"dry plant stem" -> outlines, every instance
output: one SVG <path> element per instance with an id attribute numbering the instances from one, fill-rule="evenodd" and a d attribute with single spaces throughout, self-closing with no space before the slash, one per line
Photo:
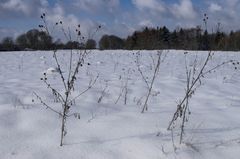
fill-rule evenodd
<path id="1" fill-rule="evenodd" d="M 143 72 L 140 67 L 140 60 L 138 55 L 136 59 L 137 68 L 140 74 L 148 89 L 150 89 L 150 87 L 147 80 L 145 74 L 144 76 Z M 140 51 L 139 51 L 135 54 L 140 54 Z"/>
<path id="2" fill-rule="evenodd" d="M 209 52 L 207 57 L 199 73 L 195 79 L 192 83 L 191 86 L 188 86 L 186 93 L 183 99 L 177 107 L 177 111 L 175 112 L 171 121 L 168 127 L 168 130 L 171 130 L 172 126 L 173 126 L 174 122 L 178 117 L 179 113 L 181 112 L 183 107 L 182 107 L 186 100 L 188 100 L 188 99 L 191 94 L 194 87 L 197 83 L 198 82 L 199 82 L 202 80 L 200 79 L 203 74 L 203 72 L 209 61 L 211 56 L 211 52 Z M 187 83 L 189 84 L 189 80 Z M 188 76 L 187 78 L 189 78 Z"/>
<path id="3" fill-rule="evenodd" d="M 44 24 L 43 26 L 48 35 L 50 35 L 50 34 L 47 23 L 45 15 L 41 17 L 43 18 L 42 19 Z"/>
<path id="4" fill-rule="evenodd" d="M 124 96 L 124 105 L 128 104 L 127 103 L 128 88 L 128 82 L 130 77 L 131 69 L 128 69 L 127 74 L 125 77 L 126 77 L 126 80 L 123 82 L 122 80 L 121 89 L 121 90 L 117 99 L 115 102 L 115 104 L 117 104 L 121 97 Z M 125 72 L 124 74 L 126 74 Z"/>
<path id="5" fill-rule="evenodd" d="M 106 93 L 106 89 L 108 88 L 108 82 L 106 82 L 105 85 L 104 89 L 101 91 L 101 96 L 99 98 L 97 102 L 100 103 L 101 103 L 102 100 Z"/>
<path id="6" fill-rule="evenodd" d="M 57 65 L 59 75 L 60 75 L 62 83 L 63 83 L 65 90 L 65 97 L 64 97 L 58 92 L 53 88 L 52 88 L 50 84 L 49 85 L 45 79 L 44 82 L 48 87 L 49 88 L 58 95 L 58 97 L 62 104 L 63 109 L 62 113 L 60 113 L 62 118 L 61 123 L 61 137 L 60 146 L 63 146 L 63 141 L 64 137 L 66 134 L 66 120 L 68 116 L 69 118 L 68 114 L 72 101 L 74 100 L 87 91 L 91 88 L 92 88 L 92 84 L 94 85 L 97 79 L 97 77 L 91 85 L 90 83 L 89 87 L 86 90 L 76 97 L 71 100 L 70 101 L 69 97 L 71 93 L 74 89 L 74 84 L 76 80 L 76 76 L 79 71 L 79 67 L 84 63 L 84 60 L 85 56 L 89 53 L 86 51 L 82 52 L 78 54 L 77 64 L 73 71 L 72 65 L 73 59 L 73 53 L 71 49 L 69 64 L 70 62 L 69 71 L 68 77 L 66 82 L 64 76 L 64 75 L 56 54 L 56 51 L 54 51 L 54 55 L 53 56 Z M 43 101 L 39 98 L 44 105 L 51 110 L 55 112 L 52 108 L 42 102 Z"/>
<path id="7" fill-rule="evenodd" d="M 79 67 L 84 63 L 84 55 L 86 52 L 85 50 L 83 55 L 80 54 L 77 61 L 77 64 L 72 74 L 72 70 L 70 70 L 69 71 L 69 77 L 66 85 L 63 75 L 63 74 L 60 68 L 60 64 L 59 67 L 60 70 L 59 73 L 62 78 L 62 81 L 67 88 L 65 94 L 65 98 L 64 100 L 62 121 L 61 132 L 61 139 L 60 146 L 63 146 L 63 140 L 66 133 L 66 120 L 68 112 L 70 108 L 70 104 L 72 100 L 69 99 L 69 95 L 70 95 L 74 88 L 74 84 L 76 80 L 76 76 L 79 71 Z M 72 65 L 72 59 L 71 57 L 70 60 L 70 65 Z M 70 68 L 72 69 L 72 67 L 68 68 L 70 69 Z M 70 53 L 72 54 L 72 52 Z M 70 56 L 72 57 L 72 55 Z M 56 57 L 55 59 L 57 59 Z"/>
<path id="8" fill-rule="evenodd" d="M 128 69 L 127 75 L 125 83 L 124 89 L 123 93 L 124 91 L 124 105 L 127 105 L 127 101 L 128 89 L 128 84 L 130 76 L 131 69 Z"/>
<path id="9" fill-rule="evenodd" d="M 74 51 L 70 50 L 70 56 L 69 65 L 69 69 L 68 82 L 70 79 L 71 74 L 70 70 L 72 70 L 72 66 L 73 58 L 73 52 Z"/>
<path id="10" fill-rule="evenodd" d="M 67 34 L 64 28 L 63 24 L 61 24 L 61 30 L 65 38 L 69 41 L 71 41 L 71 38 L 67 36 Z"/>
<path id="11" fill-rule="evenodd" d="M 226 64 L 233 62 L 233 60 L 230 60 L 217 65 L 214 67 L 204 72 L 208 63 L 211 59 L 213 55 L 210 51 L 202 66 L 200 70 L 197 75 L 196 69 L 197 71 L 197 59 L 195 59 L 194 63 L 192 67 L 193 68 L 188 68 L 187 63 L 185 60 L 185 65 L 187 82 L 185 95 L 184 97 L 177 106 L 177 109 L 174 114 L 172 119 L 169 124 L 168 129 L 172 131 L 175 127 L 175 121 L 179 118 L 183 118 L 181 119 L 180 132 L 180 144 L 182 143 L 183 139 L 185 125 L 188 120 L 187 121 L 187 116 L 188 112 L 190 115 L 189 106 L 189 100 L 195 92 L 197 88 L 201 86 L 201 79 L 205 77 L 203 76 L 209 73 Z"/>
<path id="12" fill-rule="evenodd" d="M 127 103 L 128 87 L 128 82 L 129 78 L 127 76 L 127 78 L 124 89 L 124 105 L 128 104 Z"/>
<path id="13" fill-rule="evenodd" d="M 181 128 L 180 139 L 180 145 L 181 143 L 183 138 L 184 130 L 185 123 L 186 119 L 186 114 L 187 110 L 189 107 L 189 96 L 187 96 L 185 106 L 183 111 L 183 115 Z M 189 92 L 191 74 L 191 69 L 189 72 L 187 67 L 186 65 L 187 84 L 187 87 L 186 92 Z M 197 65 L 194 65 L 194 69 L 195 71 L 195 66 Z"/>
<path id="14" fill-rule="evenodd" d="M 68 104 L 72 103 L 72 102 L 78 98 L 89 90 L 91 89 L 96 82 L 99 77 L 99 75 L 97 75 L 97 76 L 93 81 L 91 80 L 88 87 L 83 91 L 72 99 L 70 100 Z"/>
<path id="15" fill-rule="evenodd" d="M 121 88 L 122 88 L 116 101 L 115 100 L 115 104 L 117 104 L 122 95 L 124 90 L 123 83 L 122 84 Z"/>
<path id="16" fill-rule="evenodd" d="M 63 146 L 63 140 L 65 135 L 64 135 L 66 131 L 65 130 L 66 119 L 67 115 L 66 117 L 67 114 L 66 114 L 68 107 L 67 103 L 65 102 L 64 104 L 64 108 L 63 113 L 62 120 L 61 124 L 62 122 L 61 131 L 61 137 L 60 146 Z M 68 100 L 68 95 L 66 95 L 66 101 Z"/>
<path id="17" fill-rule="evenodd" d="M 58 98 L 59 101 L 63 104 L 64 99 L 62 95 L 55 89 L 44 79 L 43 81 L 47 86 L 50 90 L 51 89 L 53 93 L 57 95 L 56 98 Z"/>
<path id="18" fill-rule="evenodd" d="M 62 113 L 59 112 L 54 109 L 45 103 L 39 95 L 35 92 L 33 92 L 33 93 L 41 103 L 42 105 L 46 106 L 47 109 L 49 109 L 54 112 L 60 116 L 63 116 Z"/>
<path id="19" fill-rule="evenodd" d="M 157 56 L 158 56 L 157 62 L 156 66 L 153 59 L 154 71 L 153 75 L 150 85 L 150 87 L 147 83 L 148 87 L 148 91 L 145 102 L 144 103 L 143 109 L 142 109 L 141 113 L 145 113 L 143 112 L 148 110 L 147 103 L 149 99 L 150 95 L 152 91 L 153 85 L 158 73 L 160 68 L 161 60 L 162 52 L 158 52 Z"/>
<path id="20" fill-rule="evenodd" d="M 40 79 L 47 85 L 47 88 L 51 90 L 57 102 L 61 102 L 62 107 L 62 111 L 60 112 L 57 111 L 45 103 L 40 96 L 38 96 L 34 91 L 34 94 L 41 103 L 41 104 L 45 106 L 52 111 L 60 115 L 61 117 L 61 137 L 60 146 L 63 146 L 64 137 L 67 133 L 66 129 L 66 125 L 67 117 L 69 117 L 73 115 L 79 119 L 80 119 L 80 114 L 78 113 L 74 113 L 70 115 L 69 116 L 69 112 L 73 102 L 79 97 L 90 89 L 95 83 L 98 77 L 98 75 L 95 80 L 91 80 L 89 84 L 88 88 L 78 95 L 72 99 L 71 95 L 74 90 L 75 82 L 77 78 L 78 77 L 76 77 L 79 72 L 79 68 L 84 64 L 84 60 L 86 57 L 91 51 L 83 50 L 77 50 L 76 55 L 77 57 L 74 56 L 73 48 L 71 48 L 70 51 L 69 66 L 67 66 L 68 72 L 65 77 L 62 70 L 63 65 L 60 64 L 57 54 L 57 50 L 54 50 L 53 55 L 53 57 L 57 66 L 57 71 L 61 78 L 60 79 L 62 84 L 64 88 L 64 94 L 59 93 L 56 89 L 52 87 L 50 83 L 47 82 L 46 72 L 43 76 L 45 77 Z M 69 26 L 67 31 L 66 31 L 63 25 L 62 20 L 58 23 L 57 21 L 56 25 L 61 24 L 61 30 L 65 37 L 68 41 L 72 41 L 72 36 L 71 31 Z M 50 35 L 46 20 L 45 14 L 44 12 L 41 16 L 42 22 L 43 20 L 44 25 L 39 25 L 40 28 L 45 29 L 46 33 Z M 80 25 L 78 25 L 78 29 L 76 29 L 77 33 L 77 41 L 80 40 L 81 34 L 80 30 Z M 76 61 L 76 65 L 72 64 Z M 97 32 L 100 27 L 95 31 Z M 84 39 L 84 37 L 81 38 Z"/>
<path id="21" fill-rule="evenodd" d="M 94 37 L 101 27 L 100 25 L 92 34 L 93 35 L 91 35 L 87 38 L 92 39 Z"/>
<path id="22" fill-rule="evenodd" d="M 54 58 L 57 65 L 57 67 L 59 71 L 60 77 L 61 75 L 61 80 L 64 86 L 66 92 L 67 90 L 67 86 L 65 82 L 64 76 L 63 75 L 62 70 L 60 65 L 56 54 L 57 50 L 54 50 L 53 58 Z"/>

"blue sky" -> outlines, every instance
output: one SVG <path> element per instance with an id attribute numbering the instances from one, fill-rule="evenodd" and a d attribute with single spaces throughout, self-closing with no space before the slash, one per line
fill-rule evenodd
<path id="1" fill-rule="evenodd" d="M 103 34 L 114 34 L 121 37 L 125 37 L 133 32 L 133 31 L 141 29 L 146 26 L 153 27 L 166 25 L 171 30 L 181 27 L 194 27 L 198 25 L 202 26 L 203 13 L 207 13 L 209 17 L 208 26 L 209 31 L 215 30 L 218 22 L 222 23 L 220 28 L 224 31 L 237 30 L 240 28 L 240 17 L 238 14 L 240 11 L 240 0 L 1 0 L 0 5 L 0 39 L 6 36 L 16 37 L 18 35 L 38 26 L 41 22 L 40 16 L 42 12 L 46 13 L 49 27 L 61 19 L 64 23 L 64 27 L 74 29 L 77 24 L 81 24 L 82 32 L 87 36 L 91 35 L 91 32 L 99 25 L 103 26 L 102 30 L 97 34 L 96 40 Z"/>

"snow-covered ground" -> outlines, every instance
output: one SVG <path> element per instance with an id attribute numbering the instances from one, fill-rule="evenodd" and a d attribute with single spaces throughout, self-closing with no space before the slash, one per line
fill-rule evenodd
<path id="1" fill-rule="evenodd" d="M 177 141 L 177 133 L 173 133 L 177 148 L 174 152 L 171 132 L 166 130 L 176 108 L 177 102 L 183 98 L 186 84 L 185 69 L 185 55 L 192 61 L 197 55 L 200 65 L 207 56 L 207 52 L 195 52 L 191 51 L 186 55 L 181 51 L 163 51 L 166 56 L 154 85 L 148 104 L 149 110 L 142 115 L 141 111 L 147 90 L 146 85 L 142 79 L 136 65 L 136 51 L 118 51 L 93 51 L 86 59 L 85 63 L 90 63 L 90 65 L 85 64 L 79 73 L 74 95 L 86 89 L 90 80 L 95 78 L 99 73 L 99 77 L 93 88 L 76 100 L 76 104 L 72 106 L 71 111 L 80 113 L 82 119 L 68 118 L 67 123 L 67 134 L 64 141 L 65 145 L 60 148 L 60 119 L 58 115 L 41 105 L 33 94 L 34 91 L 41 96 L 44 101 L 56 109 L 61 110 L 61 104 L 55 102 L 52 93 L 40 79 L 45 71 L 48 79 L 58 90 L 62 90 L 62 84 L 58 74 L 53 71 L 56 66 L 51 51 L 19 52 L 0 52 L 0 159 L 130 159 L 206 159 L 238 159 L 240 155 L 240 70 L 236 70 L 232 64 L 225 65 L 207 76 L 202 80 L 203 84 L 197 91 L 190 101 L 191 116 L 186 126 L 186 132 L 184 138 L 184 144 L 179 145 Z M 209 68 L 228 60 L 240 60 L 240 52 L 216 52 L 208 67 Z M 147 76 L 151 76 L 152 71 L 150 53 L 154 57 L 157 51 L 141 51 L 141 68 Z M 69 51 L 59 51 L 58 55 L 63 66 L 67 66 Z M 116 102 L 126 82 L 128 78 L 126 105 L 123 96 Z"/>

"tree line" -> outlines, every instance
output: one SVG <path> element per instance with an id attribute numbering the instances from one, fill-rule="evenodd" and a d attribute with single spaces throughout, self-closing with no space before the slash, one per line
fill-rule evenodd
<path id="1" fill-rule="evenodd" d="M 217 29 L 217 31 L 210 33 L 206 30 L 202 30 L 201 27 L 189 28 L 181 28 L 170 31 L 167 27 L 163 26 L 164 27 L 151 28 L 145 27 L 144 29 L 136 31 L 131 35 L 124 39 L 119 37 L 115 35 L 103 35 L 98 43 L 98 48 L 101 50 L 112 50 L 117 49 L 136 50 L 140 50 L 144 49 L 148 50 L 161 49 L 172 49 L 195 50 L 215 50 L 236 51 L 240 50 L 240 31 L 232 31 L 228 34 Z M 10 37 L 4 38 L 0 44 L 0 51 L 6 51 L 29 50 L 42 50 L 65 49 L 96 49 L 97 45 L 96 41 L 92 39 L 89 39 L 85 42 L 69 41 L 63 44 L 60 40 L 54 41 L 52 37 L 45 32 L 33 29 L 19 36 L 14 40 Z"/>
<path id="2" fill-rule="evenodd" d="M 18 36 L 15 40 L 11 37 L 8 37 L 4 38 L 0 44 L 0 51 L 15 51 L 34 50 L 45 50 L 64 49 L 86 49 L 84 48 L 91 49 L 96 49 L 96 45 L 97 45 L 96 41 L 92 39 L 88 39 L 86 42 L 70 41 L 63 43 L 59 40 L 53 41 L 53 37 L 52 37 L 44 31 L 40 31 L 36 29 L 32 29 L 27 32 Z"/>
<path id="3" fill-rule="evenodd" d="M 125 49 L 145 49 L 149 50 L 156 49 L 171 49 L 194 50 L 216 50 L 235 51 L 240 50 L 240 31 L 232 31 L 228 34 L 220 31 L 218 28 L 216 32 L 209 33 L 207 30 L 203 30 L 199 27 L 185 29 L 181 28 L 170 31 L 167 27 L 163 26 L 165 27 L 151 28 L 147 27 L 140 31 L 135 31 L 132 35 L 127 37 L 125 41 Z"/>

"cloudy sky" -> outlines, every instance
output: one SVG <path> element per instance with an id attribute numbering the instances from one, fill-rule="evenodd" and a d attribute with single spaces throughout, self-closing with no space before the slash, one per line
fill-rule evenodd
<path id="1" fill-rule="evenodd" d="M 46 13 L 47 21 L 50 29 L 52 28 L 52 24 L 60 20 L 64 22 L 64 27 L 74 29 L 80 23 L 82 31 L 86 36 L 92 35 L 96 27 L 99 25 L 103 26 L 98 35 L 99 36 L 103 34 L 114 34 L 124 38 L 135 30 L 143 28 L 145 26 L 155 27 L 164 25 L 172 30 L 178 27 L 193 27 L 199 25 L 203 26 L 203 17 L 204 13 L 207 13 L 209 17 L 208 26 L 209 31 L 215 29 L 218 22 L 222 23 L 220 28 L 224 31 L 236 30 L 240 29 L 240 0 L 0 0 L 0 39 L 6 36 L 10 36 L 14 37 L 33 28 L 37 28 L 41 21 L 40 16 L 42 12 Z"/>

